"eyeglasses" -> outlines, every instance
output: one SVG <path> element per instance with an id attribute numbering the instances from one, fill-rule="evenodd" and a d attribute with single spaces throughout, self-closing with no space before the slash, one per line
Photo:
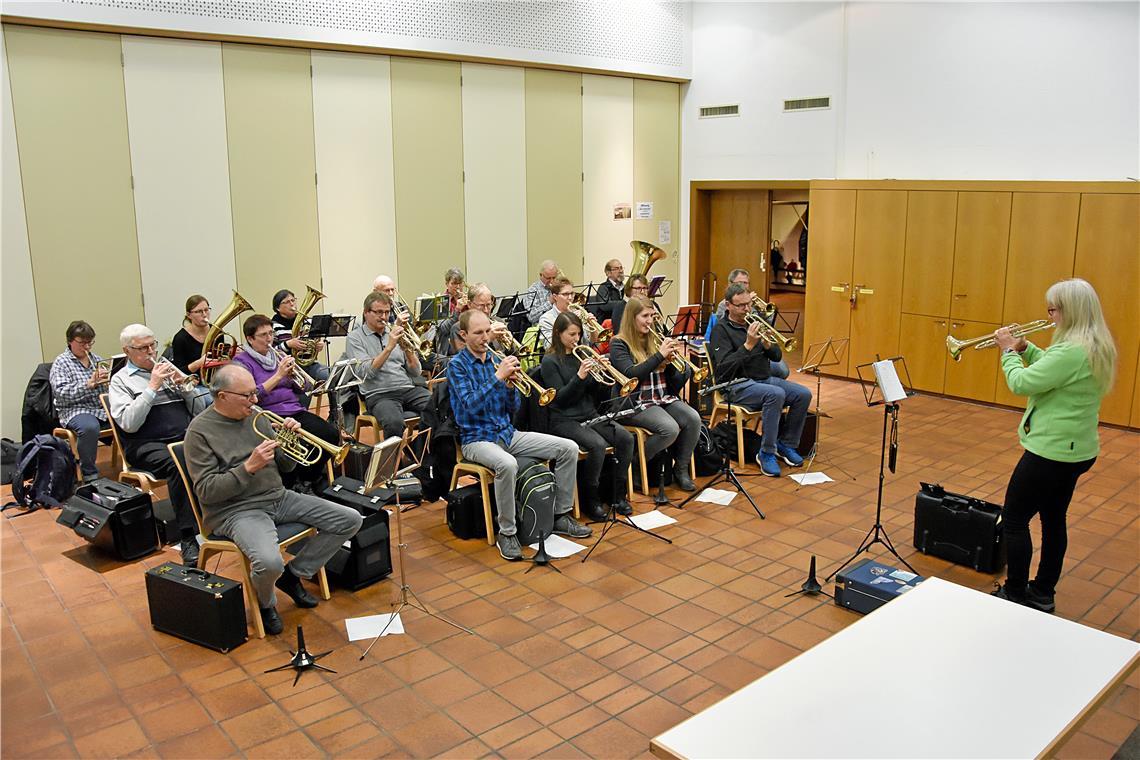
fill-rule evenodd
<path id="1" fill-rule="evenodd" d="M 391 309 L 385 310 L 378 310 L 372 309 L 368 312 L 379 317 L 388 317 L 391 313 Z"/>
<path id="2" fill-rule="evenodd" d="M 126 349 L 146 353 L 151 353 L 155 351 L 157 347 L 157 342 L 150 342 L 150 343 L 140 346 L 129 345 L 125 347 Z"/>
<path id="3" fill-rule="evenodd" d="M 747 302 L 740 303 L 734 302 L 728 302 L 734 307 L 739 308 L 743 308 L 747 307 L 751 305 L 751 299 Z"/>
<path id="4" fill-rule="evenodd" d="M 1057 307 L 1049 307 L 1048 306 L 1047 311 L 1048 314 L 1052 314 L 1061 310 Z"/>
<path id="5" fill-rule="evenodd" d="M 568 298 L 572 297 L 573 293 L 573 291 L 570 291 L 566 292 L 561 292 L 554 294 L 557 296 Z"/>
<path id="6" fill-rule="evenodd" d="M 193 310 L 188 313 L 192 314 L 196 314 L 201 315 L 210 313 L 211 309 L 208 305 L 207 307 L 198 308 Z"/>
<path id="7" fill-rule="evenodd" d="M 246 393 L 241 393 L 225 390 L 221 391 L 217 391 L 218 394 L 225 393 L 243 398 L 250 403 L 256 402 L 258 396 L 257 390 Z"/>
<path id="8" fill-rule="evenodd" d="M 76 338 L 72 341 L 80 346 L 89 347 L 94 344 L 95 340 L 94 338 L 88 340 Z"/>
<path id="9" fill-rule="evenodd" d="M 294 297 L 290 297 L 285 299 L 280 303 L 283 304 L 295 304 L 296 302 L 296 298 Z"/>
<path id="10" fill-rule="evenodd" d="M 262 332 L 255 333 L 253 337 L 257 339 L 268 339 L 274 336 L 274 331 L 260 331 Z"/>
<path id="11" fill-rule="evenodd" d="M 648 286 L 641 285 L 637 286 L 633 286 L 629 289 L 632 291 L 641 291 L 648 292 Z"/>

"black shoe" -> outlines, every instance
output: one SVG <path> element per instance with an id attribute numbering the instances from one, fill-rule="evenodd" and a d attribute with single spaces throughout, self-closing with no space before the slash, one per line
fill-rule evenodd
<path id="1" fill-rule="evenodd" d="M 283 633 L 283 622 L 277 611 L 276 607 L 260 608 L 260 613 L 262 621 L 266 634 L 273 635 L 277 635 Z"/>
<path id="2" fill-rule="evenodd" d="M 625 516 L 629 516 L 633 514 L 633 509 L 630 503 L 627 499 L 623 498 L 614 505 L 614 508 L 618 515 Z"/>
<path id="3" fill-rule="evenodd" d="M 591 504 L 587 504 L 583 510 L 584 515 L 589 521 L 596 522 L 606 521 L 608 518 L 608 510 L 600 503 L 595 503 Z"/>
<path id="4" fill-rule="evenodd" d="M 1056 608 L 1054 594 L 1047 594 L 1038 590 L 1031 581 L 1027 588 L 1025 602 L 1029 606 L 1046 613 L 1054 613 Z"/>
<path id="5" fill-rule="evenodd" d="M 183 538 L 181 542 L 180 552 L 183 566 L 188 567 L 196 567 L 200 556 L 200 548 L 196 538 L 197 537 L 193 537 Z"/>
<path id="6" fill-rule="evenodd" d="M 287 566 L 281 576 L 273 584 L 292 599 L 298 608 L 312 608 L 318 606 L 318 599 L 303 587 L 301 580 Z"/>
<path id="7" fill-rule="evenodd" d="M 1025 606 L 1028 606 L 1026 597 L 1024 593 L 1019 594 L 1011 590 L 1007 584 L 1005 585 L 998 585 L 990 595 Z"/>
<path id="8" fill-rule="evenodd" d="M 696 486 L 688 473 L 687 469 L 683 470 L 678 469 L 674 471 L 674 485 L 681 490 L 688 492 L 692 492 L 696 491 Z"/>

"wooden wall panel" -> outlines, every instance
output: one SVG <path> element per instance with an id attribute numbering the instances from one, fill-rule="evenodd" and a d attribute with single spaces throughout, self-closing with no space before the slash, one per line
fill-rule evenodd
<path id="1" fill-rule="evenodd" d="M 193 293 L 204 294 L 215 309 L 225 308 L 236 282 L 226 136 L 226 119 L 220 43 L 130 36 L 123 36 L 122 43 L 140 263 L 147 322 L 162 344 L 170 340 L 183 324 L 185 299 Z"/>
<path id="2" fill-rule="evenodd" d="M 526 100 L 527 261 L 528 281 L 534 282 L 542 260 L 553 259 L 574 282 L 581 281 L 583 273 L 582 102 L 582 74 L 526 68 L 525 76 Z"/>
<path id="3" fill-rule="evenodd" d="M 614 220 L 613 205 L 620 202 L 632 204 L 639 199 L 634 199 L 634 80 L 627 78 L 592 75 L 582 75 L 582 163 L 584 176 L 582 186 L 583 232 L 583 282 L 603 283 L 605 279 L 604 265 L 608 260 L 619 258 L 629 273 L 633 252 L 628 243 L 635 238 L 633 218 Z"/>
<path id="4" fill-rule="evenodd" d="M 235 253 L 238 291 L 251 302 L 256 312 L 272 316 L 272 294 L 286 288 L 303 295 L 306 285 L 321 288 L 321 277 L 317 217 L 310 51 L 272 47 L 222 43 Z M 250 314 L 244 314 L 228 332 L 240 334 L 239 322 Z"/>
<path id="5" fill-rule="evenodd" d="M 993 350 L 981 351 L 970 348 L 965 352 L 960 362 L 947 361 L 944 392 L 949 395 L 993 403 L 998 379 L 995 367 L 998 363 L 997 355 Z M 985 323 L 951 320 L 949 334 L 959 339 L 968 339 L 992 333 L 1000 326 L 996 323 Z"/>
<path id="6" fill-rule="evenodd" d="M 857 300 L 851 316 L 851 341 L 849 374 L 855 377 L 855 365 L 898 355 L 903 260 L 906 237 L 907 195 L 906 191 L 858 191 L 855 228 L 852 288 L 857 292 Z"/>
<path id="7" fill-rule="evenodd" d="M 995 323 L 1001 320 L 1003 302 L 1010 219 L 1011 194 L 1007 192 L 960 192 L 958 198 L 951 308 L 951 316 L 956 319 Z"/>
<path id="8" fill-rule="evenodd" d="M 140 272 L 136 237 L 120 40 L 117 35 L 5 26 L 6 45 L 41 344 L 45 359 L 64 351 L 66 326 L 75 318 L 89 321 L 101 337 L 97 350 L 108 355 L 115 352 L 119 332 L 125 324 L 143 321 Z M 76 299 L 76 283 L 99 297 Z"/>
<path id="9" fill-rule="evenodd" d="M 948 318 L 902 313 L 900 324 L 899 352 L 906 360 L 906 365 L 915 389 L 933 393 L 942 393 L 948 356 L 945 345 L 948 327 Z"/>
<path id="10" fill-rule="evenodd" d="M 469 282 L 486 281 L 496 296 L 510 295 L 529 285 L 527 258 L 525 103 L 525 76 L 522 68 L 463 63 L 462 68 L 462 109 L 466 254 L 466 271 Z"/>
<path id="11" fill-rule="evenodd" d="M 814 343 L 831 338 L 838 340 L 851 337 L 851 310 L 850 305 L 856 210 L 856 190 L 812 189 L 810 193 L 809 250 L 805 304 L 805 351 Z M 847 375 L 849 352 L 845 352 L 842 363 L 831 369 L 831 373 L 841 376 Z"/>
<path id="12" fill-rule="evenodd" d="M 654 243 L 670 253 L 669 258 L 655 264 L 649 274 L 664 274 L 674 284 L 660 300 L 661 307 L 669 314 L 675 313 L 679 304 L 695 302 L 686 298 L 680 278 L 679 242 L 680 186 L 679 156 L 680 132 L 680 89 L 678 84 L 634 79 L 634 202 L 648 200 L 654 202 L 654 218 L 649 220 L 633 220 L 633 238 Z M 663 220 L 669 222 L 670 239 L 667 243 L 659 237 L 660 224 Z M 632 252 L 627 243 L 625 254 L 631 257 Z"/>
<path id="13" fill-rule="evenodd" d="M 769 204 L 770 192 L 766 190 L 718 190 L 711 193 L 710 224 L 710 269 L 717 275 L 722 297 L 723 290 L 728 284 L 727 276 L 732 269 L 741 268 L 748 270 L 753 289 L 762 288 L 764 274 L 760 269 L 761 258 L 767 255 L 769 239 Z"/>
<path id="14" fill-rule="evenodd" d="M 901 307 L 903 312 L 948 318 L 950 310 L 950 295 L 953 273 L 955 232 L 958 192 L 943 192 L 911 191 L 908 195 L 908 204 L 906 222 L 906 236 Z"/>

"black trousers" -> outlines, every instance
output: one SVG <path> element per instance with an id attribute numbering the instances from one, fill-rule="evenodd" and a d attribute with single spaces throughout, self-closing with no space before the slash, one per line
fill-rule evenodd
<path id="1" fill-rule="evenodd" d="M 1033 582 L 1037 591 L 1052 595 L 1060 577 L 1067 546 L 1067 512 L 1078 478 L 1092 467 L 1095 458 L 1079 462 L 1060 462 L 1047 459 L 1026 451 L 1015 468 L 1007 487 L 1003 519 L 1008 561 L 1006 586 L 1014 595 L 1022 595 L 1029 581 L 1029 571 L 1033 548 L 1028 524 L 1035 515 L 1040 515 L 1042 540 L 1037 575 Z"/>
<path id="2" fill-rule="evenodd" d="M 170 500 L 183 538 L 188 538 L 198 534 L 198 526 L 189 502 L 185 486 L 165 442 L 151 441 L 124 445 L 124 455 L 130 466 L 147 472 L 159 478 L 165 479 Z"/>
<path id="3" fill-rule="evenodd" d="M 626 490 L 625 474 L 633 457 L 635 441 L 633 435 L 614 422 L 605 422 L 589 428 L 583 427 L 577 422 L 557 414 L 551 414 L 548 433 L 574 441 L 588 456 L 579 462 L 577 477 L 580 504 L 584 507 L 598 502 L 598 486 L 605 458 L 605 448 L 613 445 L 619 477 L 618 494 L 624 494 Z"/>
<path id="4" fill-rule="evenodd" d="M 304 410 L 286 416 L 298 421 L 304 431 L 334 445 L 340 446 L 340 433 L 334 425 L 311 412 Z M 297 465 L 291 473 L 282 472 L 283 482 L 286 486 L 291 486 L 294 482 L 313 483 L 325 477 L 325 464 L 328 458 L 327 454 L 323 453 L 318 463 L 308 466 Z"/>

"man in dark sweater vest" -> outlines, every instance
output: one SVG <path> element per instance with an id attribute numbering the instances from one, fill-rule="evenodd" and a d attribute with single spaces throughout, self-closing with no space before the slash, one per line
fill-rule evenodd
<path id="1" fill-rule="evenodd" d="M 359 528 L 363 519 L 356 510 L 310 495 L 285 490 L 282 484 L 280 470 L 291 470 L 297 463 L 279 450 L 274 430 L 266 419 L 258 420 L 254 429 L 256 386 L 252 376 L 244 367 L 231 363 L 216 372 L 211 385 L 216 403 L 194 419 L 187 430 L 184 449 L 190 476 L 202 510 L 205 530 L 232 539 L 250 561 L 252 579 L 266 633 L 280 634 L 284 625 L 276 610 L 275 587 L 290 596 L 298 607 L 315 607 L 319 601 L 301 584 L 301 578 L 311 578 Z M 283 561 L 278 543 L 276 524 L 299 523 L 317 528 L 317 532 L 287 566 Z M 296 421 L 285 417 L 283 425 L 293 430 L 300 427 Z M 263 440 L 257 430 L 270 437 Z"/>
<path id="2" fill-rule="evenodd" d="M 756 460 L 764 475 L 779 477 L 781 473 L 777 456 L 793 467 L 802 466 L 803 460 L 795 449 L 799 443 L 812 395 L 808 388 L 785 379 L 772 376 L 770 364 L 782 360 L 781 348 L 762 340 L 758 323 L 748 324 L 747 316 L 752 307 L 750 292 L 744 284 L 735 283 L 728 286 L 725 292 L 725 318 L 717 321 L 710 334 L 711 356 L 717 383 L 721 383 L 740 378 L 746 378 L 746 382 L 727 390 L 733 402 L 754 411 L 760 411 L 762 416 L 762 444 Z M 780 422 L 781 409 L 786 405 L 790 407 L 785 425 L 781 429 Z"/>

